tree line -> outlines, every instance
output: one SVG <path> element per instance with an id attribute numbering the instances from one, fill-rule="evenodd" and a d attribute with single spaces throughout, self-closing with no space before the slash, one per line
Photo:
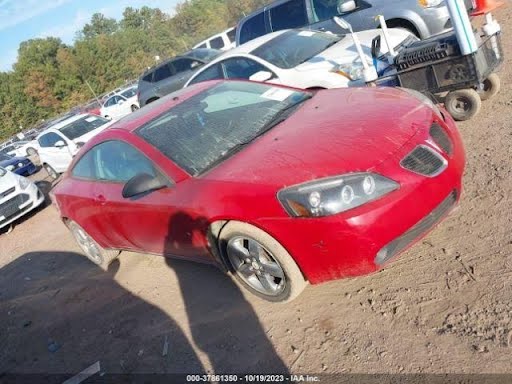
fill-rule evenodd
<path id="1" fill-rule="evenodd" d="M 138 77 L 147 67 L 155 64 L 155 55 L 163 59 L 184 52 L 201 40 L 235 25 L 245 15 L 269 2 L 269 0 L 186 0 L 177 6 L 172 16 L 158 9 L 145 6 L 139 9 L 126 7 L 120 22 L 96 12 L 90 20 L 76 35 L 73 45 L 66 45 L 58 38 L 52 37 L 31 39 L 20 43 L 17 60 L 12 71 L 0 72 L 0 140 L 5 139 L 20 131 L 20 126 L 24 130 L 85 102 L 93 98 L 92 88 L 96 94 L 101 94 Z"/>

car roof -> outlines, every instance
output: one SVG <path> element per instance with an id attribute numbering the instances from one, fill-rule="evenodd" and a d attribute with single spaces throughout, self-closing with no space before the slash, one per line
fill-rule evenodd
<path id="1" fill-rule="evenodd" d="M 285 29 L 287 30 L 282 30 L 275 32 L 270 33 L 251 40 L 243 44 L 232 49 L 225 54 L 224 53 L 221 57 L 223 57 L 233 54 L 235 55 L 240 54 L 246 54 L 251 52 L 269 41 L 282 34 L 286 32 L 290 31 L 290 29 Z M 217 61 L 220 57 L 218 57 L 213 61 Z"/>
<path id="2" fill-rule="evenodd" d="M 194 45 L 193 49 L 198 49 L 199 46 L 205 43 L 218 37 L 220 37 L 235 29 L 237 27 L 231 27 L 221 32 L 211 36 Z"/>

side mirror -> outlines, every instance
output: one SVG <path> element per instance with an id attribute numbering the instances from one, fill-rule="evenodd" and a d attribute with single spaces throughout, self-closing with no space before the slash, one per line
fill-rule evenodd
<path id="1" fill-rule="evenodd" d="M 61 148 L 67 146 L 67 144 L 62 140 L 57 141 L 54 145 L 57 148 Z"/>
<path id="2" fill-rule="evenodd" d="M 269 80 L 272 79 L 273 75 L 271 72 L 267 71 L 260 71 L 255 73 L 249 77 L 249 80 L 254 81 L 260 82 L 264 82 Z"/>
<path id="3" fill-rule="evenodd" d="M 123 188 L 122 193 L 123 198 L 130 198 L 134 197 L 161 189 L 166 188 L 168 185 L 159 178 L 153 176 L 146 173 L 140 173 L 132 178 L 125 184 Z"/>
<path id="4" fill-rule="evenodd" d="M 333 20 L 339 27 L 343 29 L 348 30 L 351 32 L 352 32 L 352 26 L 345 20 L 339 17 L 335 16 L 334 16 Z"/>
<path id="5" fill-rule="evenodd" d="M 353 0 L 343 0 L 339 2 L 338 5 L 337 9 L 339 14 L 342 14 L 350 12 L 356 9 L 357 7 L 356 2 Z"/>

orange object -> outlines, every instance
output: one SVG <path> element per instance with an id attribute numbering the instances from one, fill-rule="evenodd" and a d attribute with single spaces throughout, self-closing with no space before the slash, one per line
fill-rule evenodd
<path id="1" fill-rule="evenodd" d="M 505 4 L 503 1 L 495 0 L 476 0 L 476 6 L 475 11 L 471 12 L 471 16 L 475 16 L 482 15 L 486 14 L 492 11 Z"/>

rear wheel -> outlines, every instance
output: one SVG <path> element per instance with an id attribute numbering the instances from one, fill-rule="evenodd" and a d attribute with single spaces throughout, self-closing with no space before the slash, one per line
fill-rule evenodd
<path id="1" fill-rule="evenodd" d="M 45 169 L 48 175 L 52 180 L 56 180 L 59 176 L 59 174 L 48 164 L 43 164 L 43 166 Z"/>
<path id="2" fill-rule="evenodd" d="M 484 80 L 483 85 L 483 89 L 479 90 L 478 93 L 482 101 L 483 100 L 487 100 L 493 97 L 500 91 L 501 87 L 501 82 L 500 78 L 496 73 L 492 73 Z"/>
<path id="3" fill-rule="evenodd" d="M 275 302 L 289 302 L 298 296 L 304 289 L 307 283 L 299 268 L 291 256 L 278 241 L 265 232 L 249 224 L 234 221 L 228 223 L 219 235 L 220 248 L 230 265 L 234 276 L 237 282 L 254 294 L 268 301 Z"/>
<path id="4" fill-rule="evenodd" d="M 67 225 L 85 256 L 94 263 L 102 268 L 102 269 L 107 270 L 110 263 L 118 256 L 120 252 L 116 250 L 109 250 L 103 248 L 87 234 L 84 229 L 80 227 L 75 221 L 69 221 Z"/>
<path id="5" fill-rule="evenodd" d="M 478 93 L 473 89 L 463 89 L 461 90 L 453 91 L 449 92 L 445 99 L 445 107 L 450 114 L 455 120 L 462 121 L 468 120 L 475 116 L 479 111 L 481 107 L 481 99 Z"/>

